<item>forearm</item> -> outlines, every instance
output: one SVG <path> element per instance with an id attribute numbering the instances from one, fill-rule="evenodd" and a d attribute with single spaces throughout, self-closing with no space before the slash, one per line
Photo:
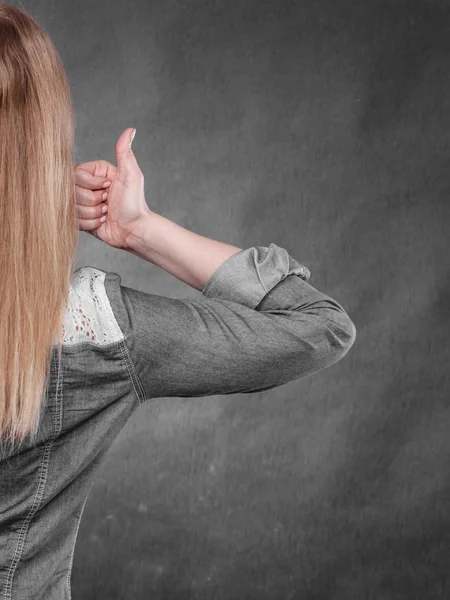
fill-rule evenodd
<path id="1" fill-rule="evenodd" d="M 228 258 L 243 249 L 199 235 L 180 226 L 159 214 L 155 213 L 148 213 L 135 227 L 127 240 L 127 251 L 132 253 L 158 266 L 194 288 L 201 291 L 211 276 Z"/>

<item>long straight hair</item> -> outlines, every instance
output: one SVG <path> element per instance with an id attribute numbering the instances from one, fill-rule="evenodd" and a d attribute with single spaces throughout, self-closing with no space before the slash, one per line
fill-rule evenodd
<path id="1" fill-rule="evenodd" d="M 25 439 L 36 440 L 43 407 L 48 399 L 48 385 L 53 345 L 57 348 L 58 370 L 61 366 L 63 319 L 78 248 L 79 234 L 75 201 L 74 168 L 74 137 L 75 121 L 70 89 L 60 57 L 48 34 L 26 10 L 5 2 L 0 2 L 0 443 L 22 443 Z"/>

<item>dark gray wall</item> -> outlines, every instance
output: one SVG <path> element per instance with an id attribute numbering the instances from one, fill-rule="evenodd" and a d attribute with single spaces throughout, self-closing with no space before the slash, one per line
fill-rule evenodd
<path id="1" fill-rule="evenodd" d="M 359 337 L 350 354 L 341 362 L 314 377 L 259 394 L 186 400 L 162 398 L 141 409 L 121 434 L 88 498 L 76 548 L 72 582 L 74 599 L 93 600 L 139 599 L 436 600 L 450 597 L 450 525 L 449 298 L 450 2 L 435 0 L 284 0 L 137 0 L 91 1 L 31 0 L 25 4 L 49 31 L 63 58 L 71 82 L 76 109 L 78 162 L 102 158 L 115 162 L 114 143 L 126 127 L 137 126 L 134 150 L 146 179 L 146 198 L 152 209 L 198 233 L 243 247 L 278 243 L 312 270 L 311 284 L 343 303 L 356 325 Z M 199 293 L 152 265 L 83 234 L 78 266 L 89 264 L 121 274 L 124 285 L 175 297 L 197 297 Z"/>

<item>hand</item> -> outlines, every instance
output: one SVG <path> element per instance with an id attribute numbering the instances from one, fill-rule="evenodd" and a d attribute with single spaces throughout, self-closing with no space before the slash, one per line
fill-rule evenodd
<path id="1" fill-rule="evenodd" d="M 76 205 L 79 219 L 79 229 L 93 235 L 102 241 L 113 247 L 128 250 L 127 240 L 142 216 L 152 213 L 145 201 L 144 188 L 144 177 L 134 156 L 129 139 L 133 129 L 129 128 L 121 134 L 116 144 L 117 167 L 107 161 L 101 160 L 82 163 L 76 166 L 74 172 Z M 107 206 L 106 221 L 101 223 L 99 219 L 103 215 L 102 206 Z M 105 181 L 111 181 L 110 187 L 106 189 L 102 187 Z M 102 195 L 107 192 L 107 199 L 103 202 Z"/>

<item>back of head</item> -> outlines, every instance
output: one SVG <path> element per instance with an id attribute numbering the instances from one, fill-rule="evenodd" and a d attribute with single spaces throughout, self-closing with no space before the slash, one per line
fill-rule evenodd
<path id="1" fill-rule="evenodd" d="M 45 395 L 53 345 L 57 345 L 59 360 L 61 356 L 62 321 L 76 258 L 79 236 L 76 211 L 73 173 L 74 165 L 74 114 L 69 85 L 59 54 L 47 33 L 27 11 L 8 3 L 0 3 L 0 299 L 0 441 L 20 442 L 29 434 L 36 435 L 41 410 Z"/>

